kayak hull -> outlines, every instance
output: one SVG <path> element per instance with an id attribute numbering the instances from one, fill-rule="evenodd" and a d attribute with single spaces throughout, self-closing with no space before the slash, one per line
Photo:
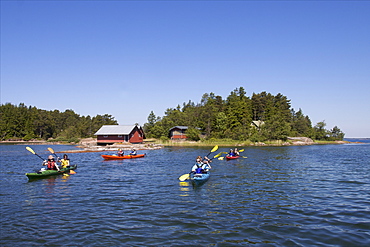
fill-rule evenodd
<path id="1" fill-rule="evenodd" d="M 25 175 L 30 179 L 44 178 L 47 177 L 52 176 L 61 175 L 70 171 L 70 170 L 74 170 L 77 169 L 77 165 L 74 165 L 67 168 L 61 168 L 60 171 L 56 170 L 48 170 L 32 173 L 26 173 Z"/>
<path id="2" fill-rule="evenodd" d="M 145 157 L 145 154 L 139 154 L 135 155 L 126 155 L 122 156 L 112 155 L 100 155 L 106 160 L 110 160 L 125 159 L 129 159 L 140 158 Z"/>
<path id="3" fill-rule="evenodd" d="M 226 156 L 226 160 L 230 160 L 237 159 L 241 156 Z"/>
<path id="4" fill-rule="evenodd" d="M 206 172 L 208 173 L 199 173 L 201 174 L 195 173 L 197 174 L 193 173 L 190 176 L 191 181 L 195 184 L 197 185 L 205 183 L 209 178 L 210 176 L 210 172 Z"/>

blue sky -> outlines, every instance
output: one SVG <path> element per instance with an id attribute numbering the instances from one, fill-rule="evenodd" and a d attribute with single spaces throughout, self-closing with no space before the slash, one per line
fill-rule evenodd
<path id="1" fill-rule="evenodd" d="M 112 114 L 120 124 L 145 123 L 150 112 L 162 117 L 166 109 L 175 107 L 189 101 L 199 103 L 203 94 L 212 92 L 225 98 L 236 88 L 243 87 L 249 96 L 265 91 L 274 95 L 281 93 L 291 100 L 292 107 L 297 110 L 301 108 L 304 114 L 309 116 L 314 126 L 317 122 L 325 121 L 327 130 L 337 126 L 349 137 L 370 137 L 370 1 L 1 1 L 1 103 L 24 104 L 47 110 L 61 110 L 72 109 L 80 115 Z"/>

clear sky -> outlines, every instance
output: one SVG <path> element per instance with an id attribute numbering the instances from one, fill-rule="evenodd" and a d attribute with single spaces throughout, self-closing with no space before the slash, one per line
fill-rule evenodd
<path id="1" fill-rule="evenodd" d="M 243 87 L 249 96 L 265 91 L 274 95 L 280 93 L 287 97 L 295 110 L 301 108 L 304 114 L 309 116 L 314 126 L 317 122 L 325 121 L 327 130 L 337 126 L 349 137 L 370 137 L 370 1 L 26 1 L 20 1 L 1 1 L 1 103 L 24 104 L 42 109 L 64 111 L 69 108 L 82 115 L 112 114 L 121 125 L 138 123 L 143 125 L 151 111 L 162 117 L 167 108 L 173 108 L 190 100 L 198 104 L 204 93 L 212 92 L 225 98 L 236 88 Z"/>

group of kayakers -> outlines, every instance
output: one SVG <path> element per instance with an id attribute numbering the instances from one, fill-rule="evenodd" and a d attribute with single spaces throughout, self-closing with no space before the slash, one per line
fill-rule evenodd
<path id="1" fill-rule="evenodd" d="M 60 159 L 58 158 L 57 162 L 52 155 L 49 155 L 47 161 L 46 159 L 43 163 L 44 166 L 47 166 L 47 170 L 57 170 L 59 171 L 61 166 L 61 168 L 68 168 L 70 165 L 69 159 L 67 154 L 64 154 L 63 157 L 63 159 Z M 60 163 L 60 167 L 59 166 L 57 163 L 58 162 Z"/>
<path id="2" fill-rule="evenodd" d="M 202 159 L 201 155 L 196 158 L 196 162 L 193 166 L 191 172 L 194 173 L 204 173 L 208 172 L 212 168 L 210 164 L 213 161 L 206 156 Z M 237 148 L 233 148 L 235 149 L 230 149 L 229 154 L 228 152 L 226 156 L 231 157 L 239 156 L 240 154 Z"/>
<path id="3" fill-rule="evenodd" d="M 121 157 L 124 156 L 124 151 L 122 149 L 118 149 L 117 156 Z M 137 152 L 135 148 L 132 148 L 132 149 L 129 155 L 137 155 Z"/>

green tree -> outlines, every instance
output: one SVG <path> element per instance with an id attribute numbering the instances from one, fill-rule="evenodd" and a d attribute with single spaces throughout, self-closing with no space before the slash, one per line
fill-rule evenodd
<path id="1" fill-rule="evenodd" d="M 330 130 L 330 137 L 334 140 L 341 140 L 339 141 L 343 140 L 343 139 L 345 135 L 336 125 L 335 127 L 332 127 L 334 128 Z"/>
<path id="2" fill-rule="evenodd" d="M 154 128 L 156 123 L 161 120 L 160 117 L 156 117 L 156 116 L 153 111 L 151 111 L 148 117 L 148 122 L 144 124 L 143 128 L 145 133 L 146 133 L 147 137 L 154 137 L 155 134 L 153 134 L 153 128 Z"/>
<path id="3" fill-rule="evenodd" d="M 265 91 L 257 94 L 254 92 L 251 98 L 247 97 L 244 87 L 240 87 L 233 90 L 225 100 L 211 92 L 203 94 L 200 103 L 196 104 L 191 101 L 183 104 L 182 109 L 179 105 L 175 108 L 168 108 L 162 118 L 158 117 L 153 125 L 155 117 L 151 116 L 148 119 L 149 132 L 158 137 L 168 138 L 169 129 L 173 127 L 182 125 L 191 128 L 199 128 L 205 133 L 207 138 L 231 138 L 237 140 L 245 140 L 249 138 L 254 141 L 274 140 L 275 139 L 285 140 L 289 135 L 300 136 L 305 136 L 315 138 L 340 138 L 340 136 L 335 128 L 332 134 L 321 128 L 320 124 L 313 129 L 310 117 L 303 115 L 301 108 L 297 113 L 291 107 L 290 100 L 285 96 L 279 93 L 275 96 Z M 262 127 L 258 129 L 251 127 L 252 121 L 263 121 Z"/>
<path id="4" fill-rule="evenodd" d="M 293 109 L 292 112 L 292 125 L 291 123 L 292 131 L 292 136 L 299 136 L 312 137 L 312 125 L 311 121 L 308 116 L 304 116 L 304 115 L 301 109 L 300 108 L 298 112 L 295 112 Z"/>
<path id="5" fill-rule="evenodd" d="M 244 88 L 241 87 L 236 89 L 232 92 L 230 94 L 227 98 L 225 104 L 225 113 L 227 117 L 228 123 L 228 128 L 231 130 L 238 128 L 239 129 L 243 128 L 247 129 L 250 128 L 250 124 L 252 121 L 252 107 L 250 99 L 246 95 Z"/>
<path id="6" fill-rule="evenodd" d="M 326 129 L 325 130 L 326 125 L 325 121 L 321 121 L 323 122 L 318 122 L 314 127 L 314 129 L 315 139 L 320 140 L 326 140 L 328 137 L 328 133 Z"/>
<path id="7" fill-rule="evenodd" d="M 66 110 L 64 113 L 57 110 L 51 111 L 42 110 L 35 107 L 27 107 L 22 103 L 17 106 L 7 103 L 0 106 L 0 136 L 1 140 L 18 139 L 29 140 L 37 138 L 45 139 L 63 137 L 69 137 L 73 138 L 88 137 L 92 136 L 103 124 L 117 124 L 117 122 L 112 116 L 107 114 L 102 116 L 98 115 L 94 118 L 81 116 L 77 114 L 72 110 Z"/>
<path id="8" fill-rule="evenodd" d="M 200 140 L 200 136 L 201 132 L 200 133 L 199 129 L 193 128 L 188 128 L 186 132 L 187 138 L 190 140 L 194 141 L 198 141 Z"/>

